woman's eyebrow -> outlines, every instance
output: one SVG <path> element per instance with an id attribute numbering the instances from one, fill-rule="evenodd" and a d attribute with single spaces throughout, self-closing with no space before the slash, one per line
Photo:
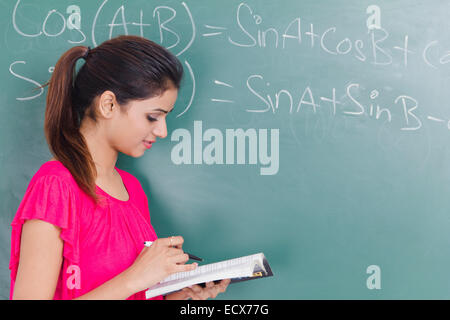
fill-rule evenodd
<path id="1" fill-rule="evenodd" d="M 154 111 L 158 111 L 162 112 L 166 114 L 172 112 L 174 108 L 173 108 L 168 112 L 165 110 L 158 108 L 159 109 L 154 109 Z"/>

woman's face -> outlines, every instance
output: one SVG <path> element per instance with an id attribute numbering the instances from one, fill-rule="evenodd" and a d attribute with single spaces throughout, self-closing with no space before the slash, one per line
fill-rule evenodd
<path id="1" fill-rule="evenodd" d="M 138 157 L 142 156 L 149 146 L 144 141 L 154 142 L 159 138 L 165 138 L 167 134 L 166 118 L 168 113 L 172 111 L 177 98 L 178 91 L 175 87 L 170 87 L 160 95 L 146 100 L 139 100 L 131 101 L 127 106 L 126 112 L 117 112 L 108 125 L 107 134 L 110 145 L 116 150 L 133 157 Z"/>

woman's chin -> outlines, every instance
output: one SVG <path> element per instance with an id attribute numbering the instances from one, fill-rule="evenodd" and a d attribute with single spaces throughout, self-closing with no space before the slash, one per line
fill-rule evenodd
<path id="1" fill-rule="evenodd" d="M 134 158 L 138 158 L 142 157 L 145 153 L 145 150 L 132 150 L 134 151 L 126 152 L 120 152 L 126 155 Z"/>

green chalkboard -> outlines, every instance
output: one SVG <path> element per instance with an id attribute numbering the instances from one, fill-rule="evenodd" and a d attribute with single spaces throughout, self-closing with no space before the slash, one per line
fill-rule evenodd
<path id="1" fill-rule="evenodd" d="M 152 222 L 159 236 L 183 235 L 186 249 L 212 262 L 264 251 L 272 267 L 274 277 L 232 285 L 219 299 L 449 299 L 450 277 L 450 76 L 449 3 L 443 0 L 419 1 L 314 0 L 290 1 L 115 1 L 60 1 L 0 0 L 1 57 L 0 62 L 0 208 L 1 238 L 0 296 L 8 299 L 9 285 L 10 224 L 32 175 L 51 157 L 46 144 L 43 129 L 46 90 L 33 90 L 47 81 L 58 58 L 71 46 L 81 44 L 93 47 L 110 38 L 123 34 L 141 35 L 161 44 L 178 56 L 185 69 L 185 76 L 174 112 L 168 116 L 168 135 L 138 160 L 121 154 L 117 166 L 138 177 L 148 196 Z"/>

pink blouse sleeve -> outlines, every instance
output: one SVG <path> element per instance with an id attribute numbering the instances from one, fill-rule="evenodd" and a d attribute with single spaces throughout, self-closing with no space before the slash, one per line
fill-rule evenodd
<path id="1" fill-rule="evenodd" d="M 20 254 L 20 246 L 22 226 L 26 220 L 37 219 L 50 223 L 61 228 L 60 236 L 64 243 L 63 254 L 64 258 L 74 263 L 78 263 L 79 258 L 78 233 L 79 229 L 75 197 L 69 182 L 58 176 L 52 175 L 45 175 L 31 181 L 21 202 L 14 218 L 11 224 L 12 228 L 11 243 L 11 255 L 9 267 L 11 271 L 11 278 L 14 282 L 16 276 Z M 11 286 L 11 295 L 13 289 Z"/>

